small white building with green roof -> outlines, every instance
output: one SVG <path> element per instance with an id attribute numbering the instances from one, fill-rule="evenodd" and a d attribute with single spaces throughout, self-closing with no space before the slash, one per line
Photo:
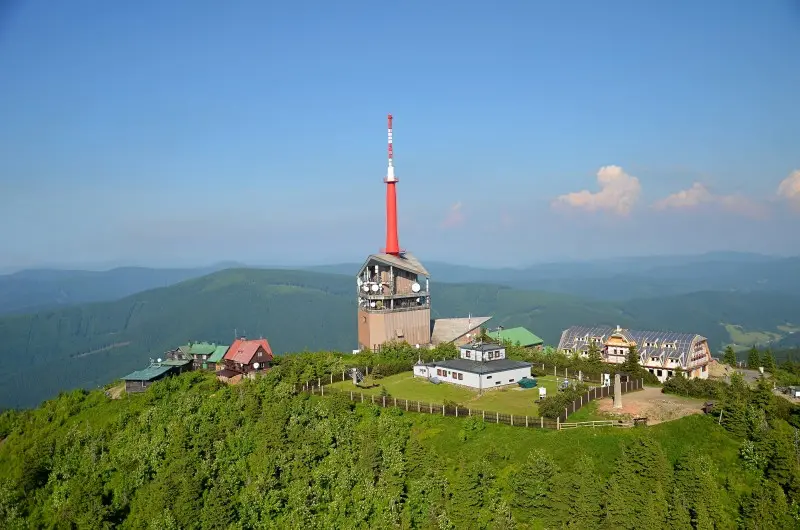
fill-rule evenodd
<path id="1" fill-rule="evenodd" d="M 492 339 L 504 343 L 509 343 L 526 348 L 541 349 L 543 346 L 543 340 L 539 337 L 524 327 L 505 328 L 499 327 L 498 329 L 487 333 Z"/>

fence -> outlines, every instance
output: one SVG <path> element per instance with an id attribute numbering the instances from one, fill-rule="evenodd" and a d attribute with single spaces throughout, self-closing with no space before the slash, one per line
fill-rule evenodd
<path id="1" fill-rule="evenodd" d="M 592 388 L 564 408 L 564 413 L 558 416 L 559 423 L 565 423 L 569 415 L 575 412 L 595 399 L 601 399 L 605 397 L 613 396 L 613 388 L 606 386 Z M 635 380 L 627 380 L 621 383 L 621 389 L 623 394 L 630 392 L 639 390 L 643 388 L 644 379 L 637 379 Z"/>
<path id="2" fill-rule="evenodd" d="M 474 409 L 457 405 L 446 405 L 372 394 L 367 394 L 357 391 L 340 390 L 313 385 L 308 386 L 303 385 L 304 390 L 314 395 L 328 396 L 333 394 L 346 396 L 350 401 L 358 403 L 369 403 L 386 408 L 391 407 L 396 407 L 406 411 L 444 416 L 459 417 L 478 417 L 487 422 L 520 427 L 557 429 L 559 421 L 536 416 L 506 414 L 478 409 Z"/>
<path id="3" fill-rule="evenodd" d="M 387 396 L 383 396 L 355 391 L 341 390 L 329 388 L 325 389 L 327 385 L 349 379 L 346 369 L 340 373 L 329 374 L 295 387 L 295 391 L 301 391 L 323 396 L 334 394 L 343 395 L 353 402 L 362 403 L 366 402 L 383 407 L 397 407 L 407 411 L 457 417 L 479 417 L 484 421 L 509 425 L 539 428 L 561 429 L 570 414 L 575 412 L 595 399 L 601 399 L 613 394 L 611 387 L 594 387 L 565 407 L 564 412 L 554 420 L 536 416 L 527 416 L 508 414 L 454 405 L 436 404 Z M 643 388 L 643 379 L 622 381 L 622 394 Z M 595 427 L 594 422 L 578 422 L 569 424 L 570 428 L 592 423 L 591 427 Z M 369 367 L 365 367 L 364 376 L 369 375 Z M 612 421 L 612 423 L 626 426 L 630 425 Z"/>

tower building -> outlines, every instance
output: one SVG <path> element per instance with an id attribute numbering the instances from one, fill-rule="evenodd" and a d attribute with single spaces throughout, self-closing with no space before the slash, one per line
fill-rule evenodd
<path id="1" fill-rule="evenodd" d="M 397 200 L 396 187 L 399 180 L 396 176 L 393 161 L 392 115 L 388 114 L 388 166 L 386 178 L 386 246 L 378 253 L 370 255 L 360 269 L 356 279 L 358 294 L 358 335 L 359 349 L 378 350 L 384 343 L 392 341 L 403 341 L 425 347 L 431 343 L 431 332 L 429 274 L 425 268 L 412 254 L 400 249 L 398 235 Z"/>

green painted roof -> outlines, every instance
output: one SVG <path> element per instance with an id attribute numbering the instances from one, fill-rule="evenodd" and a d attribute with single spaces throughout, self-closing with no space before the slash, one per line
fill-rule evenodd
<path id="1" fill-rule="evenodd" d="M 221 361 L 230 346 L 221 345 L 216 347 L 216 349 L 206 361 L 216 363 Z"/>
<path id="2" fill-rule="evenodd" d="M 189 360 L 169 360 L 169 359 L 161 362 L 160 364 L 164 366 L 184 366 L 189 364 L 193 361 Z"/>
<path id="3" fill-rule="evenodd" d="M 494 331 L 487 333 L 490 337 L 496 340 L 507 341 L 524 347 L 542 345 L 543 341 L 542 339 L 523 327 L 514 327 L 516 328 L 503 329 L 499 331 Z"/>
<path id="4" fill-rule="evenodd" d="M 217 345 L 213 343 L 203 342 L 197 342 L 199 343 L 188 344 L 180 349 L 185 351 L 191 355 L 210 355 L 216 351 Z"/>
<path id="5" fill-rule="evenodd" d="M 136 371 L 123 377 L 122 380 L 145 381 L 150 381 L 164 374 L 172 369 L 172 366 L 156 365 L 152 365 L 142 370 Z"/>

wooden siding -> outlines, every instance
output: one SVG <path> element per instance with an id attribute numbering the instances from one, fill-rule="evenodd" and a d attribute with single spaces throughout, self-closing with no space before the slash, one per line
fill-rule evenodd
<path id="1" fill-rule="evenodd" d="M 418 309 L 395 311 L 369 312 L 362 310 L 358 310 L 358 338 L 360 347 L 370 349 L 389 341 L 404 341 L 412 344 L 428 345 L 430 341 L 430 307 L 423 307 Z M 402 336 L 398 336 L 397 330 L 402 330 Z"/>

